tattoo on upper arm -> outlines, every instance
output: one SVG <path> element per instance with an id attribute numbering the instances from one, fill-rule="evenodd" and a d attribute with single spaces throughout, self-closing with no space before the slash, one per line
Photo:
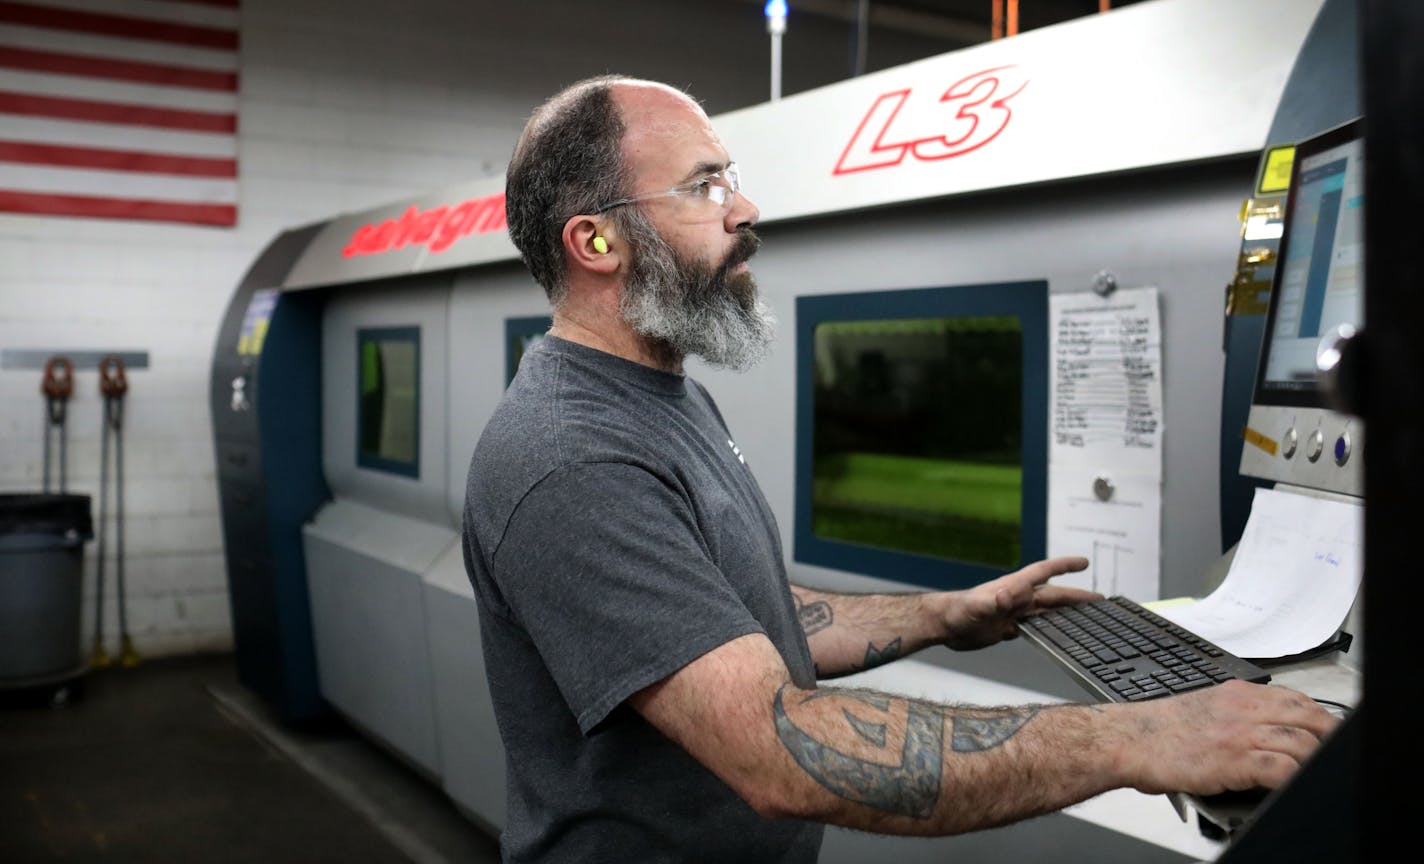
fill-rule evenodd
<path id="1" fill-rule="evenodd" d="M 864 660 L 864 668 L 869 669 L 897 659 L 900 655 L 902 643 L 902 639 L 898 637 L 881 648 L 877 648 L 873 642 L 868 642 Z"/>
<path id="2" fill-rule="evenodd" d="M 807 604 L 798 596 L 793 593 L 793 599 L 800 623 L 806 636 L 808 637 L 831 626 L 834 619 L 831 605 L 825 601 L 817 601 Z"/>
<path id="3" fill-rule="evenodd" d="M 848 691 L 832 691 L 826 695 L 848 696 L 873 707 L 888 709 L 902 703 L 909 704 L 904 743 L 896 765 L 873 762 L 840 752 L 796 725 L 787 714 L 783 700 L 784 685 L 774 698 L 773 717 L 778 736 L 796 763 L 822 786 L 836 795 L 890 813 L 925 820 L 932 815 L 940 793 L 943 757 L 944 717 L 936 707 L 907 700 L 867 697 Z M 847 709 L 843 714 L 862 738 L 884 748 L 887 725 L 854 717 Z M 819 698 L 819 692 L 806 700 Z"/>

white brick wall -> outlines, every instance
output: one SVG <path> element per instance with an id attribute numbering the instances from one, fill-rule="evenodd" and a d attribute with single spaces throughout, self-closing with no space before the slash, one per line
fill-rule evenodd
<path id="1" fill-rule="evenodd" d="M 241 13 L 240 184 L 239 226 L 231 229 L 0 215 L 0 348 L 148 351 L 150 368 L 130 372 L 125 415 L 125 562 L 129 630 L 144 656 L 229 647 L 231 639 L 207 390 L 217 325 L 236 285 L 255 257 L 280 231 L 453 183 L 500 173 L 529 109 L 564 83 L 608 70 L 643 75 L 690 87 L 713 114 L 765 99 L 767 44 L 758 3 L 729 0 L 609 0 L 594 4 L 572 0 L 503 3 L 439 0 L 395 4 L 373 0 L 244 0 Z M 43 404 L 37 371 L 0 370 L 0 491 L 39 490 Z M 807 19 L 786 38 L 785 93 L 837 80 L 845 73 L 848 26 Z M 95 371 L 79 372 L 69 420 L 69 491 L 92 494 L 97 522 L 101 400 Z M 105 627 L 110 652 L 117 651 L 113 510 L 110 506 Z M 877 65 L 932 53 L 928 45 L 886 36 Z M 97 542 L 87 547 L 84 629 L 86 649 L 92 631 Z"/>

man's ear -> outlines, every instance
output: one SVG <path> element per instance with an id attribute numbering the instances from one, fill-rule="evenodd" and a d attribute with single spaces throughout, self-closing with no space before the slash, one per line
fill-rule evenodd
<path id="1" fill-rule="evenodd" d="M 562 241 L 570 268 L 581 268 L 600 275 L 611 275 L 619 268 L 623 256 L 621 246 L 610 223 L 595 216 L 577 215 L 566 221 L 562 234 Z"/>

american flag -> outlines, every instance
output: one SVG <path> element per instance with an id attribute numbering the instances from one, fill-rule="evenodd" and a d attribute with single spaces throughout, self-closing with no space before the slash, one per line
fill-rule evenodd
<path id="1" fill-rule="evenodd" d="M 238 0 L 0 0 L 0 212 L 191 223 L 232 226 L 237 214 Z"/>

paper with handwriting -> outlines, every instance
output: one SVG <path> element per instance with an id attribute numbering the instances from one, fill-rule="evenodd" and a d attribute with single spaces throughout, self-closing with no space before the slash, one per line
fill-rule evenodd
<path id="1" fill-rule="evenodd" d="M 1058 465 L 1096 470 L 1110 468 L 1118 473 L 1161 478 L 1162 403 L 1161 333 L 1158 292 L 1155 286 L 1118 290 L 1105 297 L 1087 293 L 1050 294 L 1050 361 L 1054 366 L 1050 386 L 1050 460 Z"/>
<path id="2" fill-rule="evenodd" d="M 1256 491 L 1251 512 L 1226 577 L 1215 591 L 1196 603 L 1159 609 L 1158 613 L 1238 656 L 1250 659 L 1277 658 L 1301 653 L 1327 642 L 1339 630 L 1356 598 L 1363 572 L 1363 508 L 1360 504 L 1318 498 L 1310 495 L 1262 488 Z"/>
<path id="3" fill-rule="evenodd" d="M 1050 424 L 1048 534 L 1048 556 L 1081 555 L 1090 559 L 1087 571 L 1058 578 L 1061 583 L 1144 599 L 1159 597 L 1162 434 L 1161 330 L 1157 287 L 1119 289 L 1105 296 L 1087 292 L 1050 295 Z"/>

